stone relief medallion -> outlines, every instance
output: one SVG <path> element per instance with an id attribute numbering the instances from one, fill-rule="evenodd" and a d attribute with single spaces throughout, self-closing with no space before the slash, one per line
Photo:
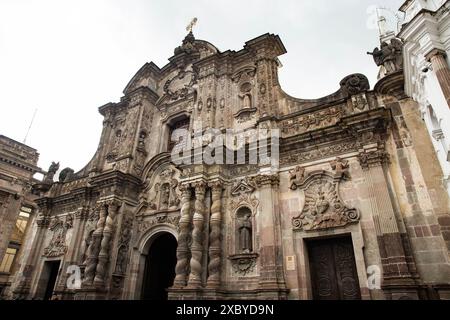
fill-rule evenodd
<path id="1" fill-rule="evenodd" d="M 347 207 L 340 198 L 339 193 L 339 182 L 346 177 L 345 171 L 336 171 L 336 175 L 326 171 L 317 171 L 305 174 L 303 169 L 296 169 L 291 174 L 292 183 L 290 188 L 293 190 L 299 189 L 304 190 L 305 196 L 305 204 L 299 216 L 293 218 L 293 226 L 295 231 L 314 231 L 342 227 L 359 221 L 360 217 L 359 213 L 356 209 Z"/>
<path id="2" fill-rule="evenodd" d="M 241 254 L 233 255 L 228 258 L 231 262 L 232 265 L 235 272 L 236 273 L 244 276 L 248 274 L 253 272 L 256 265 L 256 262 L 259 255 L 255 253 L 248 253 L 246 254 Z"/>
<path id="3" fill-rule="evenodd" d="M 185 71 L 181 71 L 174 77 L 166 82 L 164 86 L 164 91 L 173 101 L 186 98 L 187 95 L 189 94 L 192 87 L 196 82 L 197 78 L 196 74 L 193 71 L 187 70 Z"/>

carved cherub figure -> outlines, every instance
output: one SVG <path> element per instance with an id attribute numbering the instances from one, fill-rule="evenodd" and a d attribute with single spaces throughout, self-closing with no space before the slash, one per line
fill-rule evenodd
<path id="1" fill-rule="evenodd" d="M 337 176 L 348 177 L 348 172 L 349 164 L 348 160 L 344 160 L 339 157 L 336 158 L 336 159 L 330 162 L 330 164 L 332 168 Z"/>
<path id="2" fill-rule="evenodd" d="M 300 166 L 298 166 L 293 170 L 289 171 L 291 184 L 290 188 L 293 190 L 296 190 L 299 184 L 300 185 L 303 181 L 305 173 L 305 169 Z"/>

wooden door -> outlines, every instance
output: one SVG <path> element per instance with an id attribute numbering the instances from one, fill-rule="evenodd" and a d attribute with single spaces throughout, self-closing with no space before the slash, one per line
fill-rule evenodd
<path id="1" fill-rule="evenodd" d="M 314 241 L 308 243 L 308 248 L 310 264 L 310 268 L 313 296 L 314 300 L 357 300 L 361 299 L 360 289 L 357 274 L 352 242 L 349 236 L 344 238 L 335 238 L 326 240 Z"/>

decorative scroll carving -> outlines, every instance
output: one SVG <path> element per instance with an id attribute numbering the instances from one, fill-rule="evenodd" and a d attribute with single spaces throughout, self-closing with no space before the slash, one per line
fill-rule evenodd
<path id="1" fill-rule="evenodd" d="M 234 271 L 239 274 L 244 276 L 248 274 L 253 272 L 256 265 L 256 262 L 259 255 L 255 253 L 250 253 L 245 254 L 240 254 L 229 256 L 229 260 L 231 261 Z"/>
<path id="2" fill-rule="evenodd" d="M 166 214 L 162 214 L 164 215 L 159 215 L 155 216 L 148 220 L 142 221 L 144 222 L 139 223 L 138 228 L 138 232 L 142 234 L 146 232 L 150 229 L 156 225 L 161 224 L 168 224 L 172 225 L 178 230 L 179 226 L 180 216 L 169 216 Z"/>
<path id="3" fill-rule="evenodd" d="M 63 255 L 67 252 L 66 237 L 67 230 L 73 228 L 73 215 L 69 213 L 66 217 L 65 223 L 58 217 L 53 218 L 50 223 L 49 228 L 53 233 L 52 238 L 49 245 L 44 249 L 44 256 L 49 257 L 58 257 Z"/>
<path id="4" fill-rule="evenodd" d="M 283 120 L 280 126 L 282 129 L 281 131 L 283 135 L 289 135 L 289 136 L 303 133 L 314 130 L 323 128 L 334 125 L 345 115 L 344 105 L 338 105 L 340 106 L 335 106 L 313 113 L 292 118 L 287 120 Z"/>
<path id="5" fill-rule="evenodd" d="M 370 85 L 368 80 L 367 77 L 361 74 L 353 74 L 344 78 L 340 83 L 341 89 L 344 93 L 345 94 L 349 96 L 355 95 L 360 93 L 368 91 L 370 89 Z"/>
<path id="6" fill-rule="evenodd" d="M 185 99 L 191 91 L 192 86 L 197 82 L 197 74 L 190 70 L 180 70 L 178 74 L 174 77 L 166 81 L 163 89 L 165 94 L 173 101 L 179 100 L 181 99 Z"/>
<path id="7" fill-rule="evenodd" d="M 294 186 L 304 190 L 305 194 L 305 204 L 299 216 L 295 217 L 293 221 L 294 230 L 312 231 L 347 226 L 345 225 L 359 221 L 360 215 L 356 209 L 347 207 L 340 198 L 339 193 L 339 184 L 343 177 L 343 173 L 338 174 L 334 174 L 324 171 L 315 171 L 308 174 L 301 180 L 296 182 Z"/>
<path id="8" fill-rule="evenodd" d="M 280 163 L 282 165 L 295 164 L 312 161 L 318 159 L 324 158 L 353 151 L 357 151 L 357 143 L 353 141 L 333 145 L 321 148 L 303 152 L 300 153 L 296 151 L 291 153 L 284 154 L 281 156 Z"/>

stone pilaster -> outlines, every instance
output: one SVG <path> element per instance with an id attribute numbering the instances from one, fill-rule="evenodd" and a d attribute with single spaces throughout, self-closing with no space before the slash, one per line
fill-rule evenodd
<path id="1" fill-rule="evenodd" d="M 390 195 L 386 178 L 383 166 L 389 162 L 389 157 L 387 153 L 376 146 L 375 147 L 360 150 L 359 159 L 360 164 L 364 172 L 373 218 L 381 256 L 384 280 L 383 287 L 389 288 L 415 284 L 410 268 L 410 263 L 406 256 L 403 239 L 398 225 L 396 216 Z M 415 292 L 396 292 L 400 296 L 408 295 L 411 297 L 417 297 Z"/>
<path id="2" fill-rule="evenodd" d="M 50 219 L 47 215 L 47 209 L 40 213 L 36 220 L 37 230 L 35 237 L 34 236 L 32 247 L 31 245 L 32 250 L 27 259 L 26 264 L 23 269 L 23 277 L 18 284 L 14 290 L 14 295 L 15 299 L 26 299 L 30 293 L 31 289 L 31 285 L 33 280 L 33 276 L 37 274 L 36 270 L 36 266 L 41 255 L 42 250 L 46 232 L 50 222 Z"/>
<path id="3" fill-rule="evenodd" d="M 177 255 L 176 276 L 174 282 L 174 287 L 180 288 L 185 287 L 187 283 L 189 264 L 190 253 L 189 242 L 192 221 L 191 208 L 191 202 L 192 190 L 189 184 L 184 184 L 179 187 L 182 193 L 181 204 L 181 216 L 179 224 L 180 228 L 180 231 L 178 239 Z"/>
<path id="4" fill-rule="evenodd" d="M 97 222 L 96 229 L 93 234 L 91 243 L 88 249 L 87 256 L 87 260 L 84 279 L 82 284 L 85 286 L 89 286 L 93 284 L 96 269 L 101 245 L 103 232 L 105 225 L 107 213 L 107 209 L 104 203 L 102 203 L 94 210 L 99 210 L 99 218 Z"/>
<path id="5" fill-rule="evenodd" d="M 202 275 L 203 269 L 202 265 L 203 257 L 203 248 L 204 238 L 203 240 L 205 206 L 204 203 L 205 201 L 206 185 L 204 182 L 199 182 L 195 184 L 195 211 L 193 219 L 192 243 L 191 250 L 192 256 L 190 262 L 191 270 L 188 283 L 188 288 L 196 288 L 201 287 L 202 283 Z"/>
<path id="6" fill-rule="evenodd" d="M 108 212 L 103 231 L 103 235 L 101 243 L 101 247 L 100 252 L 98 256 L 98 263 L 96 268 L 96 272 L 94 282 L 96 287 L 103 287 L 105 282 L 106 268 L 110 258 L 111 244 L 111 240 L 115 227 L 116 217 L 118 213 L 119 209 L 122 204 L 117 201 L 112 201 L 107 204 Z"/>
<path id="7" fill-rule="evenodd" d="M 448 64 L 446 60 L 446 54 L 443 50 L 434 49 L 430 53 L 425 56 L 431 62 L 434 71 L 438 80 L 443 93 L 449 107 L 450 107 L 450 69 Z"/>
<path id="8" fill-rule="evenodd" d="M 207 288 L 217 288 L 220 286 L 221 270 L 221 241 L 222 237 L 221 235 L 222 213 L 222 194 L 223 188 L 221 182 L 217 181 L 210 184 L 212 192 L 212 200 L 211 213 L 210 228 L 209 243 L 210 241 L 209 254 L 209 261 L 208 268 L 209 276 L 207 282 Z"/>
<path id="9" fill-rule="evenodd" d="M 259 289 L 263 298 L 272 299 L 284 298 L 286 291 L 283 269 L 283 263 L 281 241 L 281 225 L 278 198 L 279 190 L 279 184 L 280 180 L 278 175 L 260 175 L 255 178 L 255 182 L 259 189 L 260 207 L 259 228 L 260 272 Z"/>

